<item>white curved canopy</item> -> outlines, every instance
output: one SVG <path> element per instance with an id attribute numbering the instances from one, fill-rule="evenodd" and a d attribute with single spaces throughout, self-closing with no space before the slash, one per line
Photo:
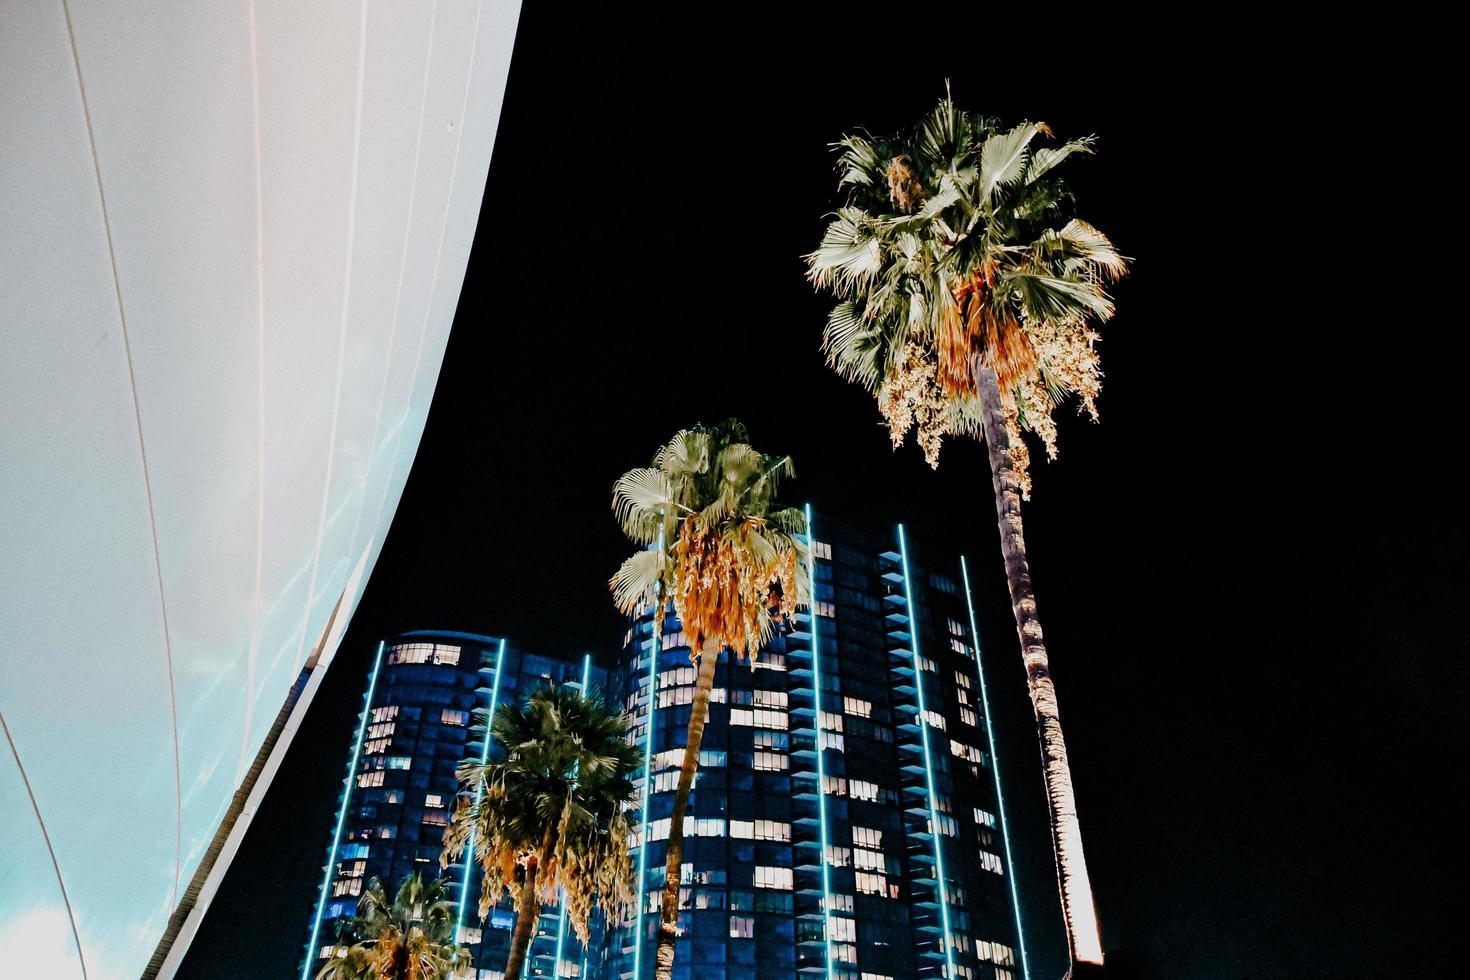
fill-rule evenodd
<path id="1" fill-rule="evenodd" d="M 313 648 L 328 662 L 383 541 L 419 440 L 459 295 L 488 168 L 519 8 L 515 0 L 249 0 L 134 4 L 101 0 L 0 0 L 0 620 L 6 638 L 0 654 L 0 962 L 6 975 L 135 979 L 141 972 Z"/>

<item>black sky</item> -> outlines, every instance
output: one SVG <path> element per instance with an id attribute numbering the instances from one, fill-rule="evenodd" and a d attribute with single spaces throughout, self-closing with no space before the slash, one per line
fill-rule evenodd
<path id="1" fill-rule="evenodd" d="M 607 509 L 609 485 L 682 424 L 739 416 L 762 448 L 794 455 L 793 496 L 874 525 L 902 520 L 972 556 L 1006 777 L 1034 977 L 1059 977 L 1065 964 L 1028 703 L 1006 597 L 984 453 L 976 443 L 950 442 L 935 474 L 912 446 L 892 453 L 870 397 L 826 371 L 817 346 L 827 301 L 810 293 L 800 263 L 837 200 L 828 143 L 857 126 L 883 131 L 916 119 L 951 84 L 961 105 L 1011 120 L 1043 119 L 1062 137 L 1098 134 L 1099 155 L 1067 168 L 1085 216 L 1137 260 L 1101 346 L 1106 374 L 1100 426 L 1063 414 L 1060 461 L 1037 465 L 1026 533 L 1067 731 L 1106 946 L 1121 977 L 1176 978 L 1449 976 L 1459 905 L 1429 898 L 1448 887 L 1462 819 L 1430 790 L 1466 729 L 1466 520 L 1456 498 L 1438 493 L 1436 473 L 1458 444 L 1433 429 L 1455 413 L 1453 380 L 1414 384 L 1464 361 L 1415 316 L 1380 319 L 1371 293 L 1423 289 L 1398 241 L 1421 186 L 1380 175 L 1392 154 L 1361 58 L 1327 27 L 1303 35 L 1227 17 L 1100 26 L 1029 8 L 1008 24 L 984 6 L 891 5 L 802 25 L 775 11 L 725 23 L 531 2 L 524 10 L 476 242 L 427 430 L 392 531 L 340 654 L 218 895 L 180 978 L 288 977 L 298 960 L 371 649 L 380 637 L 424 626 L 490 632 L 552 653 L 610 649 L 622 633 L 604 582 L 626 552 Z"/>

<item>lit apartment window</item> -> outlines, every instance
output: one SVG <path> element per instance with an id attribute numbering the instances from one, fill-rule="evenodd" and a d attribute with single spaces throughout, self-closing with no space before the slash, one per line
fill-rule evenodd
<path id="1" fill-rule="evenodd" d="M 824 776 L 823 787 L 824 794 L 834 796 L 848 796 L 848 785 L 845 777 L 840 777 L 828 775 Z"/>
<path id="2" fill-rule="evenodd" d="M 959 671 L 955 671 L 955 681 L 958 687 L 968 690 L 972 687 L 968 676 L 963 672 Z"/>
<path id="3" fill-rule="evenodd" d="M 833 732 L 840 732 L 844 731 L 842 715 L 838 713 L 823 711 L 821 713 L 821 725 L 825 730 Z"/>
<path id="4" fill-rule="evenodd" d="M 681 666 L 664 670 L 658 676 L 658 685 L 660 689 L 694 684 L 696 680 L 696 672 L 693 666 Z"/>
<path id="5" fill-rule="evenodd" d="M 843 734 L 824 731 L 821 734 L 821 748 L 826 749 L 830 748 L 841 752 L 845 751 L 845 738 Z"/>
<path id="6" fill-rule="evenodd" d="M 938 669 L 937 663 L 933 660 L 923 655 L 919 655 L 918 660 L 920 668 L 922 671 L 937 673 Z"/>
<path id="7" fill-rule="evenodd" d="M 729 938 L 753 938 L 754 932 L 754 916 L 729 916 Z"/>
<path id="8" fill-rule="evenodd" d="M 859 871 L 855 873 L 855 884 L 857 892 L 861 894 L 884 896 L 888 896 L 888 883 L 885 875 Z"/>
<path id="9" fill-rule="evenodd" d="M 997 821 L 995 815 L 983 809 L 976 807 L 974 810 L 974 817 L 977 824 L 983 826 L 993 828 L 997 827 Z"/>
<path id="10" fill-rule="evenodd" d="M 766 751 L 755 751 L 753 759 L 753 768 L 758 771 L 785 771 L 788 767 L 787 757 L 781 753 Z"/>
<path id="11" fill-rule="evenodd" d="M 788 696 L 786 692 L 757 689 L 752 692 L 754 706 L 760 707 L 777 708 L 784 709 L 788 707 Z"/>
<path id="12" fill-rule="evenodd" d="M 810 547 L 811 554 L 814 558 L 830 560 L 832 555 L 831 547 L 830 543 L 821 541 L 813 540 Z"/>
<path id="13" fill-rule="evenodd" d="M 766 669 L 776 671 L 787 671 L 787 658 L 785 653 L 762 652 L 758 657 L 751 660 L 753 669 Z"/>
<path id="14" fill-rule="evenodd" d="M 372 725 L 368 730 L 367 737 L 373 739 L 384 738 L 392 735 L 396 728 L 396 723 L 392 722 L 384 722 Z"/>
<path id="15" fill-rule="evenodd" d="M 871 802 L 876 802 L 880 795 L 880 790 L 877 784 L 861 780 L 850 780 L 849 785 L 849 795 L 853 799 Z"/>
<path id="16" fill-rule="evenodd" d="M 380 722 L 390 720 L 397 717 L 399 712 L 399 706 L 395 705 L 390 705 L 377 708 L 372 710 L 372 722 Z"/>
<path id="17" fill-rule="evenodd" d="M 943 814 L 938 814 L 937 817 L 939 832 L 945 836 L 953 837 L 958 835 L 958 825 L 953 817 Z M 931 833 L 933 829 L 933 821 L 929 822 Z"/>
<path id="18" fill-rule="evenodd" d="M 960 714 L 962 722 L 972 727 L 979 728 L 977 716 L 973 709 L 962 705 L 960 708 Z"/>
<path id="19" fill-rule="evenodd" d="M 946 730 L 946 722 L 943 715 L 931 709 L 926 709 L 924 716 L 929 726 L 941 730 Z"/>
<path id="20" fill-rule="evenodd" d="M 951 637 L 950 644 L 952 650 L 964 656 L 969 656 L 969 650 L 967 646 L 962 640 Z"/>
<path id="21" fill-rule="evenodd" d="M 426 807 L 437 808 L 441 808 L 445 805 L 441 794 L 426 794 L 424 804 Z"/>
<path id="22" fill-rule="evenodd" d="M 1003 876 L 1004 872 L 1002 863 L 999 856 L 983 850 L 979 851 L 981 867 L 985 870 Z"/>
<path id="23" fill-rule="evenodd" d="M 826 863 L 832 867 L 846 867 L 850 865 L 852 860 L 851 849 L 847 847 L 841 847 L 828 844 L 825 851 Z"/>
<path id="24" fill-rule="evenodd" d="M 789 891 L 793 889 L 793 872 L 791 868 L 756 865 L 755 869 L 754 882 L 755 887 Z"/>
<path id="25" fill-rule="evenodd" d="M 949 631 L 952 635 L 962 637 L 965 635 L 965 628 L 963 624 L 952 618 L 948 618 L 947 623 Z"/>
<path id="26" fill-rule="evenodd" d="M 412 758 L 408 756 L 390 756 L 387 760 L 387 768 L 395 770 L 407 770 L 411 768 Z"/>
<path id="27" fill-rule="evenodd" d="M 830 928 L 828 938 L 836 942 L 851 943 L 856 941 L 856 926 L 855 919 L 843 917 L 829 917 Z M 850 958 L 838 957 L 840 959 L 848 960 Z"/>
<path id="28" fill-rule="evenodd" d="M 448 825 L 448 816 L 445 812 L 439 811 L 431 811 L 424 814 L 421 822 L 425 825 L 443 827 Z"/>
<path id="29" fill-rule="evenodd" d="M 364 746 L 364 755 L 371 755 L 384 753 L 391 746 L 392 738 L 382 738 L 367 741 Z"/>
<path id="30" fill-rule="evenodd" d="M 985 761 L 984 753 L 979 749 L 957 740 L 951 739 L 950 743 L 951 753 L 970 762 L 983 765 Z"/>
<path id="31" fill-rule="evenodd" d="M 446 709 L 442 711 L 440 720 L 442 724 L 457 726 L 464 726 L 468 719 L 468 714 L 466 711 Z"/>
<path id="32" fill-rule="evenodd" d="M 880 849 L 882 845 L 882 830 L 854 825 L 851 830 L 854 846 L 876 849 Z"/>
<path id="33" fill-rule="evenodd" d="M 855 868 L 881 872 L 885 870 L 885 861 L 884 854 L 880 851 L 870 850 L 856 847 L 853 851 L 853 864 Z"/>
<path id="34" fill-rule="evenodd" d="M 873 704 L 869 701 L 852 697 L 844 697 L 844 712 L 855 717 L 870 718 Z"/>
<path id="35" fill-rule="evenodd" d="M 357 784 L 359 788 L 374 787 L 383 785 L 385 773 L 381 770 L 359 774 L 357 777 Z"/>
<path id="36" fill-rule="evenodd" d="M 832 602 L 824 601 L 812 603 L 817 616 L 828 618 L 835 618 L 835 607 Z"/>

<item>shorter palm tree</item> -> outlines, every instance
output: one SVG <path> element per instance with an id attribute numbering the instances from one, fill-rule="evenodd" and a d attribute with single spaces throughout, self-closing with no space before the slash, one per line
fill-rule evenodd
<path id="1" fill-rule="evenodd" d="M 518 913 L 505 973 L 506 980 L 519 980 L 541 906 L 565 896 L 567 916 L 582 943 L 589 941 L 588 921 L 595 901 L 614 920 L 624 917 L 633 904 L 626 810 L 634 798 L 633 773 L 642 768 L 642 750 L 627 743 L 628 720 L 607 711 L 599 700 L 573 691 L 545 688 L 518 705 L 502 706 L 492 721 L 492 736 L 506 748 L 505 760 L 460 768 L 459 775 L 466 791 L 445 834 L 444 866 L 460 857 L 470 840 L 484 873 L 479 909 L 481 920 L 508 890 Z"/>
<path id="2" fill-rule="evenodd" d="M 455 903 L 446 895 L 450 882 L 441 878 L 425 883 L 417 872 L 405 876 L 391 901 L 380 879 L 370 879 L 359 901 L 358 914 L 347 923 L 343 933 L 356 942 L 336 945 L 326 966 L 317 974 L 317 980 L 454 980 L 471 976 L 470 952 L 452 942 L 455 920 Z"/>

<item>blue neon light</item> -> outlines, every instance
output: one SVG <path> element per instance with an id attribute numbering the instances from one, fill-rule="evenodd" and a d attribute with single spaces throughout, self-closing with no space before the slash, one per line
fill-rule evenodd
<path id="1" fill-rule="evenodd" d="M 559 890 L 559 910 L 554 962 L 554 975 L 559 977 L 562 957 L 566 925 L 566 897 L 564 888 Z M 590 654 L 584 654 L 584 662 L 580 689 L 583 697 L 589 697 L 590 661 Z"/>
<path id="2" fill-rule="evenodd" d="M 1029 967 L 1026 954 L 1018 892 L 1018 888 L 1008 832 L 992 721 L 981 659 L 981 651 L 966 559 L 961 555 L 961 564 L 971 631 L 971 638 L 975 652 L 975 664 L 981 692 L 991 757 L 991 762 L 1006 860 L 1024 980 L 1029 980 Z"/>
<path id="3" fill-rule="evenodd" d="M 380 641 L 375 658 L 368 691 L 365 698 L 354 747 L 345 782 L 342 802 L 340 806 L 328 859 L 324 875 L 302 973 L 301 980 L 310 980 L 312 969 L 318 962 L 317 947 L 320 927 L 331 883 L 334 876 L 338 850 L 357 770 L 362 744 L 370 715 L 373 696 L 385 646 L 384 642 Z"/>
<path id="4" fill-rule="evenodd" d="M 498 648 L 485 734 L 479 763 L 482 767 L 487 764 L 492 738 L 493 721 L 496 709 L 506 643 L 505 639 L 501 639 Z M 464 916 L 467 905 L 469 882 L 473 868 L 474 852 L 474 837 L 472 833 L 466 845 L 464 860 L 464 869 L 460 900 L 454 937 L 454 943 L 459 944 L 461 940 Z M 475 806 L 477 810 L 483 795 L 483 780 L 476 785 Z"/>
<path id="5" fill-rule="evenodd" d="M 816 608 L 815 545 L 811 507 L 809 503 L 804 507 L 809 553 L 808 569 L 810 594 L 808 612 L 810 619 L 813 674 L 814 721 L 816 736 L 816 753 L 821 854 L 821 874 L 823 894 L 822 907 L 824 930 L 824 945 L 826 957 L 825 975 L 831 980 L 833 972 L 828 824 L 825 803 L 825 779 L 822 720 L 821 677 L 818 634 L 818 620 Z"/>
<path id="6" fill-rule="evenodd" d="M 635 939 L 633 980 L 638 980 L 641 967 L 641 954 L 644 941 L 644 909 L 646 897 L 646 880 L 647 848 L 649 832 L 648 818 L 651 796 L 652 753 L 657 677 L 657 661 L 661 643 L 661 637 L 656 617 L 653 623 L 653 632 L 648 680 L 648 707 L 644 751 L 644 782 L 641 815 L 637 908 L 634 917 Z M 661 527 L 658 542 L 659 552 L 663 552 L 665 545 L 664 531 Z M 661 605 L 664 600 L 661 592 L 657 600 Z"/>
<path id="7" fill-rule="evenodd" d="M 917 613 L 914 606 L 904 528 L 899 523 L 898 531 L 905 589 L 905 601 L 910 620 L 910 635 L 922 748 L 925 762 L 931 833 L 933 837 L 937 879 L 943 928 L 943 948 L 947 967 L 945 976 L 952 978 L 956 976 L 952 950 L 950 918 L 942 852 L 942 832 L 934 789 L 934 774 L 928 732 L 928 722 L 924 696 L 923 672 L 919 654 Z"/>

